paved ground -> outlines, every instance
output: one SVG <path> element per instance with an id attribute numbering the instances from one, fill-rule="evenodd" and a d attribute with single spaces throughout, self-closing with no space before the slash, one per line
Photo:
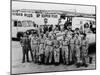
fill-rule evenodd
<path id="1" fill-rule="evenodd" d="M 95 54 L 90 55 L 93 56 L 93 63 L 92 64 L 88 64 L 90 65 L 86 68 L 84 67 L 76 68 L 75 65 L 65 66 L 67 65 L 60 64 L 59 66 L 51 65 L 39 65 L 32 62 L 28 63 L 27 62 L 25 63 L 21 63 L 22 61 L 22 52 L 19 42 L 16 42 L 12 41 L 12 72 L 13 74 L 20 73 L 28 73 L 41 72 L 56 71 L 71 70 L 87 69 L 95 69 Z"/>

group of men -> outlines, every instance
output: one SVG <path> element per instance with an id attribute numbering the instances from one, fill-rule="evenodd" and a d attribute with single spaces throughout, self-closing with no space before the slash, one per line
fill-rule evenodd
<path id="1" fill-rule="evenodd" d="M 34 34 L 33 30 L 32 32 L 31 30 L 31 35 L 27 35 L 28 32 L 25 32 L 23 37 L 20 39 L 22 40 L 20 40 L 23 52 L 23 59 L 22 61 L 24 64 L 25 60 L 25 54 L 26 56 L 27 62 L 29 62 L 29 58 L 28 53 L 29 51 L 33 62 L 41 64 L 52 64 L 59 65 L 61 63 L 68 65 L 73 64 L 75 64 L 77 68 L 78 67 L 83 66 L 87 67 L 88 65 L 88 57 L 89 59 L 88 52 L 88 48 L 89 46 L 88 41 L 86 37 L 86 34 L 84 33 L 80 34 L 79 30 L 77 27 L 76 30 L 72 31 L 70 28 L 66 30 L 64 29 L 59 31 L 58 27 L 55 28 L 55 29 L 49 32 L 48 30 L 46 33 L 41 32 L 38 34 Z M 62 35 L 57 35 L 60 33 Z M 63 38 L 60 38 L 61 37 Z"/>

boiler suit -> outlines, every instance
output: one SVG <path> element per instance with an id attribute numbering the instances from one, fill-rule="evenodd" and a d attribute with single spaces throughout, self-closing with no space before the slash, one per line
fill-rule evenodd
<path id="1" fill-rule="evenodd" d="M 51 40 L 47 38 L 46 40 L 46 44 L 45 55 L 45 63 L 49 63 L 47 62 L 51 63 L 52 59 L 52 52 L 53 48 L 52 45 L 52 41 Z"/>
<path id="2" fill-rule="evenodd" d="M 85 38 L 83 41 L 82 39 L 82 51 L 81 49 L 82 53 L 82 61 L 85 65 L 87 63 L 88 53 L 88 42 Z"/>
<path id="3" fill-rule="evenodd" d="M 34 61 L 37 62 L 38 58 L 38 42 L 37 38 L 33 37 L 31 39 L 31 43 L 30 41 L 32 52 L 33 50 Z"/>
<path id="4" fill-rule="evenodd" d="M 80 38 L 76 38 L 75 41 L 75 53 L 77 54 L 75 54 L 77 61 L 77 63 L 80 63 L 80 51 L 81 43 L 81 39 Z"/>
<path id="5" fill-rule="evenodd" d="M 54 50 L 54 61 L 55 63 L 59 63 L 60 57 L 60 52 L 59 45 L 59 41 L 58 40 L 54 40 L 53 42 Z"/>
<path id="6" fill-rule="evenodd" d="M 44 39 L 40 39 L 39 44 L 39 62 L 43 62 L 44 50 L 44 42 L 45 44 Z"/>
<path id="7" fill-rule="evenodd" d="M 70 52 L 69 57 L 69 61 L 71 62 L 75 61 L 74 60 L 75 55 L 74 57 L 75 53 L 75 38 L 74 37 L 70 39 L 70 48 L 69 52 L 70 50 L 69 54 Z"/>
<path id="8" fill-rule="evenodd" d="M 68 61 L 69 55 L 69 47 L 68 49 L 69 42 L 69 38 L 65 38 L 67 39 L 63 40 L 62 51 L 62 58 L 64 62 L 64 63 L 69 64 L 69 59 Z"/>

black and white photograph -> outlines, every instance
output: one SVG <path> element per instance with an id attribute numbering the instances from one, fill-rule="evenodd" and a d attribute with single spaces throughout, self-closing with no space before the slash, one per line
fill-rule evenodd
<path id="1" fill-rule="evenodd" d="M 90 5 L 74 4 L 45 2 L 29 1 L 22 1 L 12 0 L 11 3 L 11 29 L 11 74 L 26 74 L 42 73 L 70 71 L 87 70 L 95 70 L 96 68 L 96 6 L 94 5 Z"/>

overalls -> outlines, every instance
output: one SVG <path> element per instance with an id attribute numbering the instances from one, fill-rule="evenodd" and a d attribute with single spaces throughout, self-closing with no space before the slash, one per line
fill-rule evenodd
<path id="1" fill-rule="evenodd" d="M 85 38 L 83 41 L 82 39 L 82 51 L 81 49 L 82 57 L 82 61 L 83 63 L 87 63 L 88 55 L 88 42 Z"/>
<path id="2" fill-rule="evenodd" d="M 55 63 L 59 63 L 60 53 L 59 45 L 59 41 L 58 40 L 54 40 L 53 44 L 54 42 L 54 61 Z"/>
<path id="3" fill-rule="evenodd" d="M 70 62 L 74 61 L 75 53 L 75 40 L 76 39 L 72 38 L 70 40 L 70 50 L 69 54 L 70 52 L 69 56 L 69 60 Z"/>
<path id="4" fill-rule="evenodd" d="M 79 38 L 76 38 L 75 41 L 75 54 L 77 61 L 77 63 L 80 63 L 80 53 L 81 41 Z"/>
<path id="5" fill-rule="evenodd" d="M 69 45 L 69 40 L 67 39 L 65 40 L 63 40 L 62 51 L 62 58 L 64 62 L 64 63 L 68 64 L 69 62 L 68 58 L 69 54 L 68 43 Z"/>

